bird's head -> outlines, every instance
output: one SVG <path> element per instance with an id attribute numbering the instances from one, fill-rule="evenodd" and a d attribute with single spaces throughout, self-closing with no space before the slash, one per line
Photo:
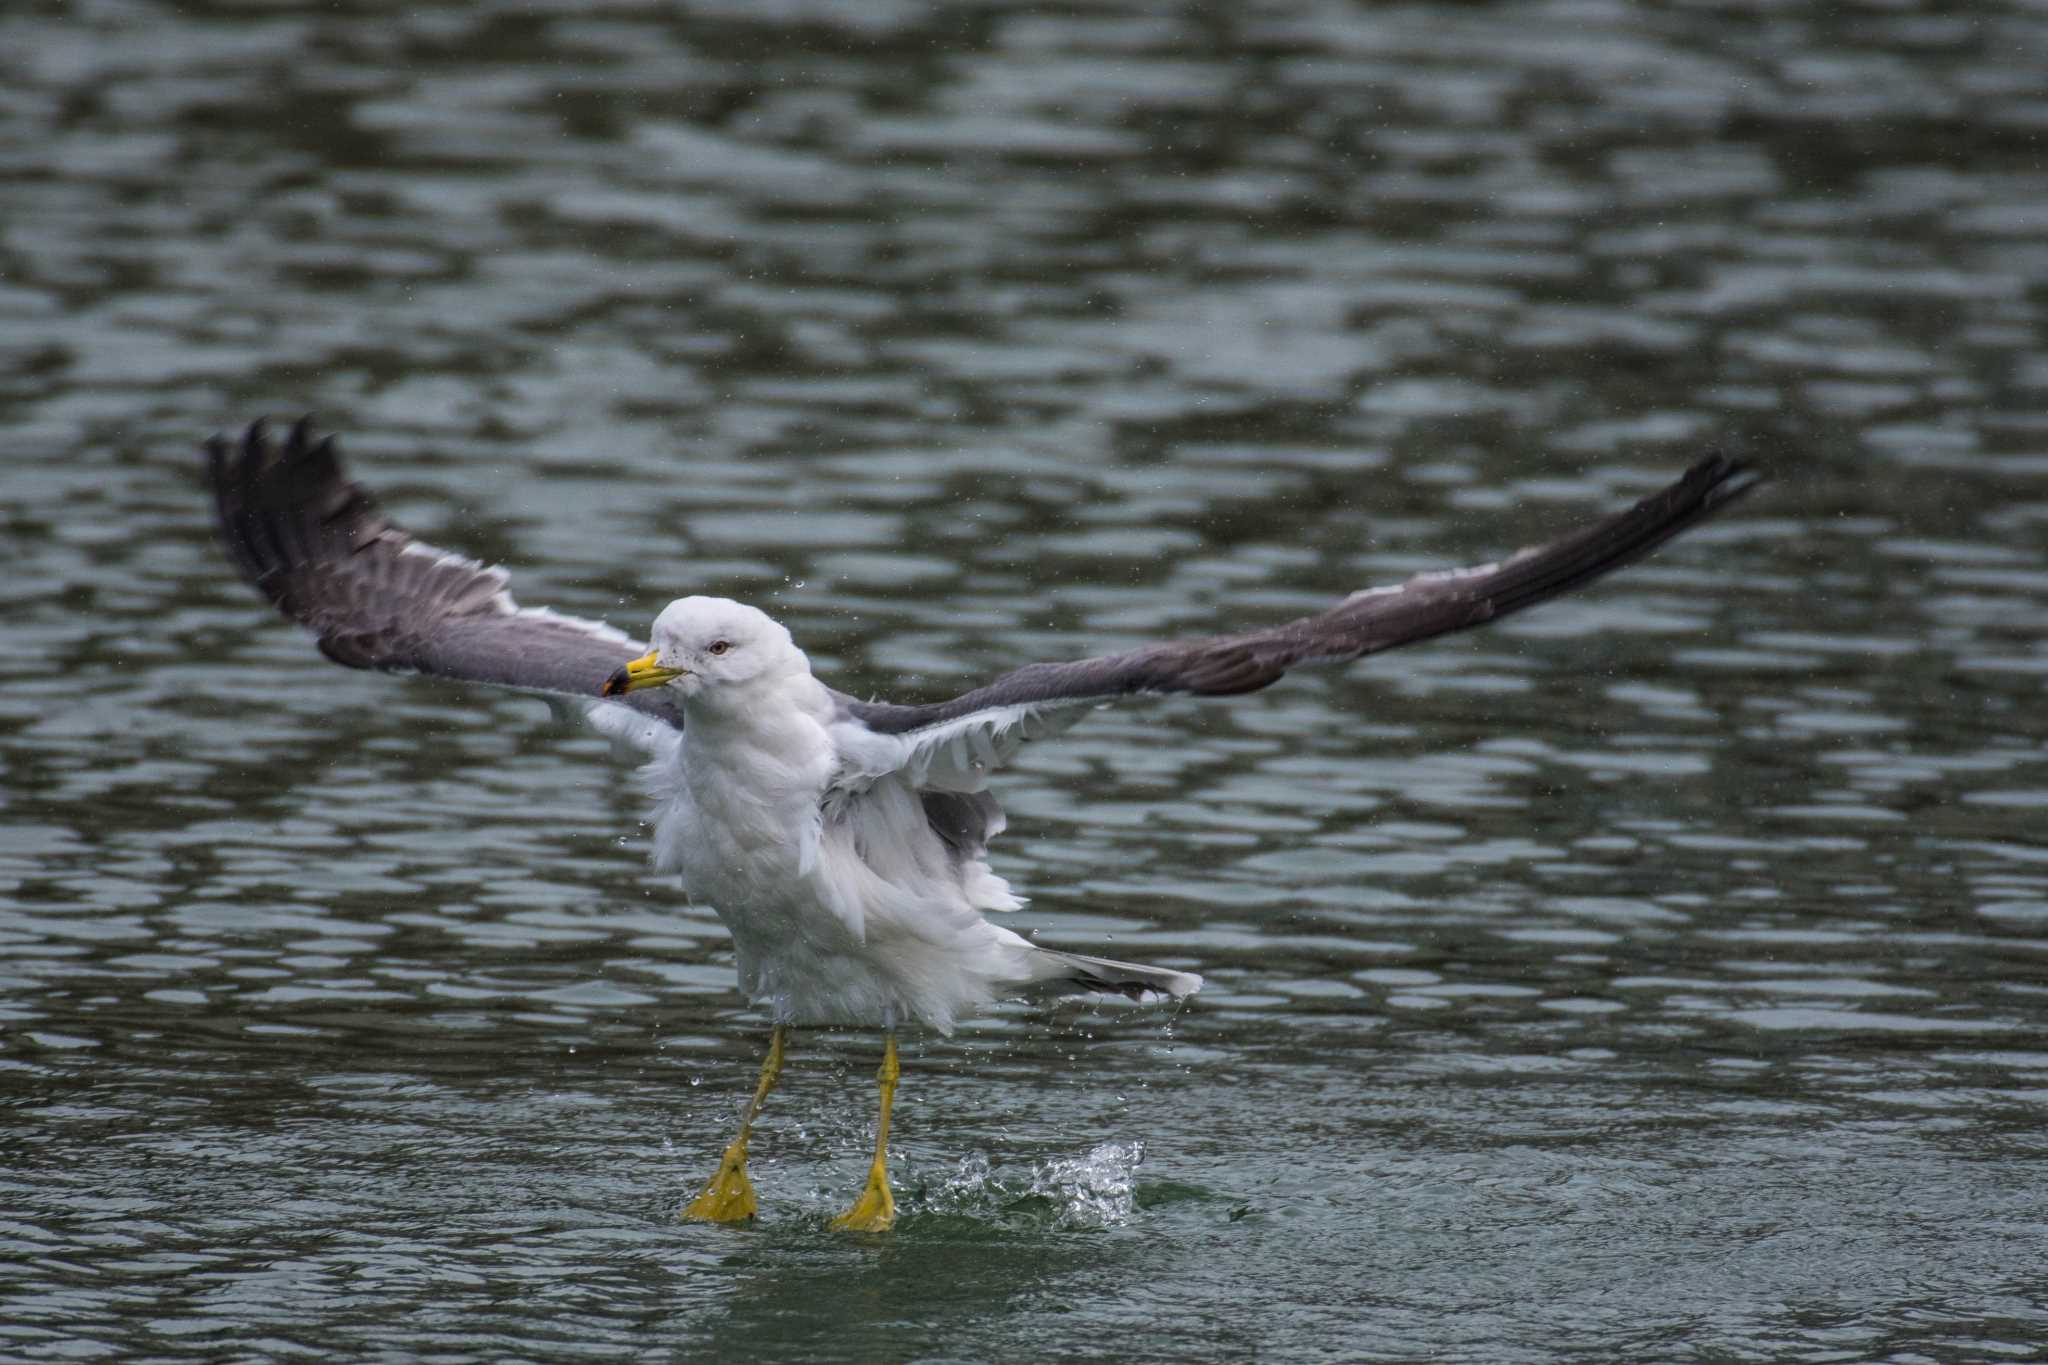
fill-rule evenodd
<path id="1" fill-rule="evenodd" d="M 686 698 L 780 677 L 809 667 L 785 627 L 755 608 L 723 598 L 692 596 L 673 601 L 658 615 L 651 630 L 651 652 L 618 669 L 605 683 L 601 693 L 609 697 L 664 684 L 679 689 Z"/>

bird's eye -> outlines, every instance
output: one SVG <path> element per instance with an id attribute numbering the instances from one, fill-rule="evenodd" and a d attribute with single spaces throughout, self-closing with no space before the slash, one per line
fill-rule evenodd
<path id="1" fill-rule="evenodd" d="M 732 647 L 731 642 L 724 640 L 717 640 L 709 645 L 708 652 L 715 656 L 721 656 L 727 653 Z"/>

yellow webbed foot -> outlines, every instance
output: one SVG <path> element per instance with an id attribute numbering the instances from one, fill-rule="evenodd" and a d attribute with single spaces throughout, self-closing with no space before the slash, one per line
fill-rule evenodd
<path id="1" fill-rule="evenodd" d="M 864 1191 L 851 1209 L 831 1221 L 829 1225 L 834 1230 L 862 1232 L 882 1232 L 892 1228 L 895 1218 L 895 1204 L 887 1181 L 887 1159 L 894 1095 L 900 1074 L 895 1038 L 892 1032 L 886 1035 L 884 1056 L 877 1073 L 880 1090 L 880 1109 L 875 1152 Z"/>
<path id="2" fill-rule="evenodd" d="M 679 1212 L 683 1219 L 728 1223 L 745 1221 L 754 1217 L 759 1209 L 756 1194 L 746 1170 L 746 1148 L 744 1143 L 736 1142 L 726 1150 L 718 1169 L 697 1197 Z"/>
<path id="3" fill-rule="evenodd" d="M 726 1148 L 717 1171 L 696 1198 L 680 1211 L 680 1218 L 726 1223 L 746 1221 L 757 1215 L 758 1202 L 746 1169 L 749 1136 L 766 1098 L 775 1086 L 783 1067 L 788 1026 L 778 1024 L 772 1032 L 770 1046 L 756 1089 L 743 1118 L 738 1136 Z"/>
<path id="4" fill-rule="evenodd" d="M 831 1220 L 829 1227 L 835 1230 L 861 1232 L 881 1232 L 889 1230 L 895 1221 L 895 1204 L 883 1168 L 878 1165 L 870 1169 L 868 1182 L 861 1196 L 849 1210 Z"/>

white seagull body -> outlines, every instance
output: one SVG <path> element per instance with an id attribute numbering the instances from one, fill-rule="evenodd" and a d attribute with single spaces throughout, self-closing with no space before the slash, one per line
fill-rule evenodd
<path id="1" fill-rule="evenodd" d="M 640 775 L 654 804 L 655 866 L 679 874 L 692 900 L 714 906 L 733 937 L 742 990 L 782 1025 L 918 1022 L 948 1033 L 957 1018 L 1006 996 L 1102 989 L 1178 998 L 1200 988 L 1196 975 L 1051 952 L 988 920 L 983 912 L 1017 909 L 1021 903 L 984 860 L 980 840 L 966 848 L 946 844 L 906 770 L 919 751 L 913 740 L 873 732 L 815 677 L 785 628 L 752 607 L 718 598 L 692 597 L 672 603 L 654 622 L 651 658 L 678 671 L 665 685 L 680 694 L 684 721 L 677 740 L 661 745 Z M 600 707 L 592 718 L 603 729 L 620 716 Z M 993 803 L 959 807 L 985 816 Z"/>
<path id="2" fill-rule="evenodd" d="M 245 576 L 286 616 L 312 629 L 324 654 L 347 666 L 441 676 L 549 694 L 579 706 L 593 725 L 645 753 L 641 777 L 653 805 L 655 866 L 678 874 L 691 899 L 713 906 L 733 937 L 742 989 L 776 1024 L 769 1058 L 741 1133 L 687 1215 L 726 1222 L 754 1213 L 744 1162 L 752 1119 L 779 1072 L 790 1025 L 921 1023 L 941 1031 L 1000 997 L 1115 991 L 1136 999 L 1180 999 L 1200 989 L 1198 975 L 1045 950 L 986 918 L 1021 904 L 986 862 L 987 844 L 1005 824 L 987 778 L 1025 742 L 1058 733 L 1101 704 L 1149 694 L 1231 695 L 1261 689 L 1296 665 L 1340 662 L 1485 623 L 1585 584 L 1647 553 L 1754 486 L 1757 477 L 1738 461 L 1709 455 L 1660 492 L 1577 533 L 1481 567 L 1420 575 L 1397 586 L 1367 589 L 1297 621 L 1068 662 L 1028 664 L 982 688 L 930 705 L 856 700 L 821 683 L 785 628 L 754 608 L 715 597 L 683 597 L 658 615 L 646 645 L 607 625 L 515 604 L 504 572 L 420 543 L 386 520 L 368 495 L 345 478 L 331 438 L 316 441 L 303 421 L 279 444 L 258 423 L 240 440 L 207 443 L 220 539 Z M 884 1167 L 896 1062 L 892 1031 L 883 1062 L 881 1131 L 866 1193 L 837 1226 L 878 1231 L 894 1218 Z"/>

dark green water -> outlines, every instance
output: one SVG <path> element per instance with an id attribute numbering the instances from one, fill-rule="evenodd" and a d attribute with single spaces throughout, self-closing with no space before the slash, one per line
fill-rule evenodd
<path id="1" fill-rule="evenodd" d="M 2031 1357 L 2048 1333 L 2048 752 L 2041 713 L 2048 666 L 2047 16 L 1926 8 L 1237 5 L 29 2 L 0 17 L 0 1358 L 827 1359 L 1942 1360 Z M 768 607 L 847 691 L 935 697 L 1023 661 L 1300 612 L 1367 583 L 1492 556 L 1625 502 L 1715 444 L 1771 464 L 1778 481 L 1734 515 L 1594 591 L 1492 630 L 1227 702 L 1105 712 L 1009 772 L 997 869 L 1035 897 L 1022 922 L 1049 943 L 1198 967 L 1211 984 L 1184 1013 L 1016 1010 L 905 1049 L 895 1233 L 855 1240 L 825 1230 L 865 1166 L 876 1039 L 803 1036 L 754 1148 L 765 1216 L 738 1231 L 674 1221 L 729 1133 L 763 1046 L 714 919 L 649 879 L 624 765 L 532 701 L 335 670 L 236 581 L 210 542 L 193 446 L 211 430 L 312 409 L 343 432 L 358 470 L 419 533 L 517 568 L 520 597 L 641 628 L 671 596 L 706 590 Z"/>

